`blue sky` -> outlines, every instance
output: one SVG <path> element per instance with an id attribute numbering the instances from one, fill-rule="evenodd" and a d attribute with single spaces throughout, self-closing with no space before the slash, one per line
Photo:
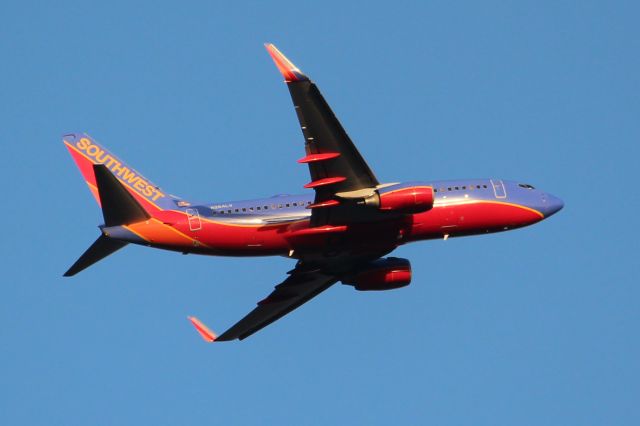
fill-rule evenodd
<path id="1" fill-rule="evenodd" d="M 135 2 L 5 2 L 0 3 L 0 118 L 4 230 L 0 253 L 5 264 L 0 295 L 0 423 L 29 425 L 144 424 L 315 424 L 634 425 L 640 423 L 640 389 L 638 193 L 640 37 L 637 2 L 393 2 L 369 2 L 366 6 L 339 2 Z M 262 43 L 271 41 L 314 79 L 381 181 L 496 176 L 528 182 L 564 198 L 566 208 L 549 220 L 529 228 L 497 235 L 428 242 L 402 247 L 394 253 L 412 260 L 414 283 L 401 290 L 371 294 L 338 285 L 294 313 L 243 342 L 206 346 L 185 318 L 192 313 L 220 332 L 244 315 L 279 282 L 292 263 L 284 258 L 241 259 L 188 256 L 130 246 L 70 280 L 61 275 L 96 237 L 101 214 L 60 140 L 69 131 L 86 131 L 166 190 L 189 198 L 223 200 L 302 192 L 309 172 L 294 161 L 303 155 L 302 139 L 285 85 L 264 49 Z"/>

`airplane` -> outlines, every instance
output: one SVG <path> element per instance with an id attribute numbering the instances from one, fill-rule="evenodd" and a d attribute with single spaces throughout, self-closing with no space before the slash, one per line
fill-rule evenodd
<path id="1" fill-rule="evenodd" d="M 303 188 L 313 190 L 301 195 L 279 195 L 251 200 L 204 203 L 187 200 L 167 193 L 86 134 L 74 133 L 63 136 L 63 141 L 102 210 L 104 221 L 99 227 L 101 234 L 63 276 L 72 276 L 131 243 L 189 254 L 225 256 L 284 256 L 297 261 L 281 283 L 248 314 L 222 334 L 217 335 L 196 317 L 187 317 L 205 341 L 216 342 L 245 339 L 308 301 L 338 282 L 362 291 L 380 291 L 401 288 L 410 284 L 412 277 L 410 260 L 394 257 L 385 257 L 401 245 L 424 240 L 443 239 L 507 231 L 537 223 L 563 209 L 563 200 L 528 184 L 496 178 L 381 183 L 367 164 L 314 83 L 272 44 L 264 44 L 287 84 L 303 136 L 306 155 L 297 161 L 309 167 L 310 180 Z"/>

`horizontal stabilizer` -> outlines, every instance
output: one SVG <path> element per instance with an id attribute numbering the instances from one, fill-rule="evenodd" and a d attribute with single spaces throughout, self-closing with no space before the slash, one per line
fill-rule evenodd
<path id="1" fill-rule="evenodd" d="M 66 277 L 72 276 L 113 253 L 128 244 L 127 243 L 109 238 L 102 234 L 83 254 L 71 267 L 64 275 Z"/>
<path id="2" fill-rule="evenodd" d="M 129 192 L 107 168 L 105 165 L 100 164 L 93 166 L 97 186 L 105 223 L 106 227 L 124 225 L 146 220 L 151 217 L 145 210 L 134 198 Z"/>

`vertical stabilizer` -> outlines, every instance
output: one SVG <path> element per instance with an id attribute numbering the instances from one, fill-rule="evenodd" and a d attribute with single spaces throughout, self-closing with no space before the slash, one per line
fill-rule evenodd
<path id="1" fill-rule="evenodd" d="M 149 211 L 175 208 L 180 199 L 167 193 L 136 170 L 88 135 L 83 133 L 72 133 L 64 136 L 63 141 L 96 200 L 100 203 L 93 167 L 95 165 L 104 165 L 133 196 L 143 206 Z"/>

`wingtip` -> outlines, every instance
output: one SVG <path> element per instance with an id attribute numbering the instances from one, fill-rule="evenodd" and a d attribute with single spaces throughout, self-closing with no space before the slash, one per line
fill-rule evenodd
<path id="1" fill-rule="evenodd" d="M 211 343 L 217 340 L 217 335 L 211 330 L 203 323 L 197 318 L 193 316 L 188 316 L 187 318 L 192 324 L 196 330 L 206 342 Z"/>
<path id="2" fill-rule="evenodd" d="M 263 43 L 266 49 L 284 78 L 286 82 L 305 81 L 309 78 L 297 67 L 281 52 L 277 48 L 273 43 Z"/>

